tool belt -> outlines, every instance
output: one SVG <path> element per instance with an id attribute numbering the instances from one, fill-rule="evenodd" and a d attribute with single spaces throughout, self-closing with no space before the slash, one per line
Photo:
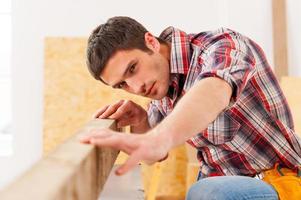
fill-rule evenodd
<path id="1" fill-rule="evenodd" d="M 263 172 L 263 178 L 262 180 L 272 185 L 277 192 L 280 199 L 281 200 L 301 200 L 301 168 L 300 166 L 293 170 L 291 169 L 282 167 L 277 163 L 274 168 Z"/>

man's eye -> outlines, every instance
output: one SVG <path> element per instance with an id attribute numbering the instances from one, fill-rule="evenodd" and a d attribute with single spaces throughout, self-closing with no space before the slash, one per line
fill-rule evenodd
<path id="1" fill-rule="evenodd" d="M 134 64 L 130 67 L 129 72 L 132 73 L 133 73 L 135 69 L 136 65 L 137 64 Z"/>
<path id="2" fill-rule="evenodd" d="M 117 85 L 117 89 L 118 88 L 122 89 L 125 85 L 126 83 L 124 81 L 122 82 Z"/>

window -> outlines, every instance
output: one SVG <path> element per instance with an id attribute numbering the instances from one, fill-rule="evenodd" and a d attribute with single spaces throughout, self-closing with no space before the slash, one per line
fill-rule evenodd
<path id="1" fill-rule="evenodd" d="M 11 63 L 11 0 L 1 0 L 0 3 L 0 46 L 0 89 L 1 93 L 0 104 L 0 156 L 8 156 L 12 155 L 12 140 L 11 123 L 12 125 L 11 118 L 11 79 L 10 75 Z"/>

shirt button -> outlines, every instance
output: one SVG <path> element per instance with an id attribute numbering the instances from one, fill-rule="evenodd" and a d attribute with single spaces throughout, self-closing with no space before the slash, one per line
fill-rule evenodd
<path id="1" fill-rule="evenodd" d="M 214 149 L 211 149 L 209 150 L 212 155 L 215 151 L 214 150 Z"/>

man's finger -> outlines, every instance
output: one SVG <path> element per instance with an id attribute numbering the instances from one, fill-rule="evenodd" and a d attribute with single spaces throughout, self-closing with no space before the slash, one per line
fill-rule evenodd
<path id="1" fill-rule="evenodd" d="M 90 138 L 90 143 L 97 146 L 110 147 L 117 149 L 120 149 L 121 144 L 120 143 L 120 139 L 116 137 L 112 136 L 108 138 L 100 138 L 94 137 Z"/>
<path id="2" fill-rule="evenodd" d="M 115 174 L 119 176 L 123 175 L 138 165 L 139 165 L 139 163 L 141 159 L 140 152 L 136 151 L 131 155 L 129 157 L 124 164 L 122 164 L 117 170 L 116 168 Z"/>
<path id="3" fill-rule="evenodd" d="M 94 137 L 95 138 L 103 138 L 108 137 L 113 134 L 114 134 L 112 130 L 104 128 L 105 129 L 94 129 L 89 132 L 90 133 L 79 135 L 78 137 L 79 141 L 83 143 L 90 143 L 90 139 Z"/>
<path id="4" fill-rule="evenodd" d="M 128 115 L 130 111 L 130 110 L 127 109 L 128 105 L 127 107 L 127 104 L 124 104 L 120 106 L 116 111 L 116 112 L 111 115 L 110 118 L 114 119 L 118 119 L 124 115 Z"/>
<path id="5" fill-rule="evenodd" d="M 109 108 L 107 108 L 105 112 L 104 112 L 98 117 L 101 118 L 107 118 L 113 114 L 114 113 L 115 113 L 118 108 L 123 104 L 124 100 L 122 100 L 117 103 L 109 106 Z"/>
<path id="6" fill-rule="evenodd" d="M 106 111 L 109 106 L 110 105 L 107 105 L 102 108 L 96 111 L 92 116 L 93 119 L 96 119 L 97 118 Z"/>
<path id="7" fill-rule="evenodd" d="M 123 133 L 115 132 L 117 133 L 112 134 L 108 137 L 101 138 L 99 137 L 94 137 L 90 138 L 89 143 L 90 144 L 95 145 L 101 147 L 109 147 L 117 149 L 122 151 L 129 155 L 133 152 L 134 149 L 136 149 L 136 143 L 130 143 L 129 145 L 128 138 L 129 137 L 127 134 Z"/>
<path id="8" fill-rule="evenodd" d="M 90 139 L 95 133 L 96 135 L 96 130 L 94 129 L 89 132 L 90 133 L 85 134 L 81 134 L 76 138 L 82 143 L 87 143 L 85 144 L 90 143 Z"/>

